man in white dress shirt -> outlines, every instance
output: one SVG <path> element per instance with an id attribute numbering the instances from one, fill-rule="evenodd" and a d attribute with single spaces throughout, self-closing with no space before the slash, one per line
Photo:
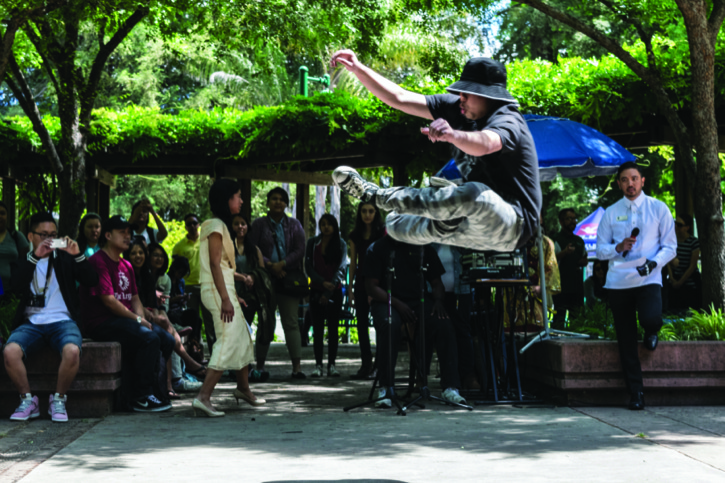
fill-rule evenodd
<path id="1" fill-rule="evenodd" d="M 637 334 L 637 315 L 645 332 L 644 347 L 654 352 L 658 342 L 657 334 L 662 325 L 661 270 L 676 254 L 677 243 L 672 215 L 664 203 L 648 196 L 642 192 L 645 179 L 642 175 L 641 168 L 631 161 L 619 167 L 617 181 L 624 194 L 622 199 L 607 209 L 599 225 L 597 235 L 597 257 L 602 260 L 609 260 L 609 266 L 605 286 L 609 293 L 609 302 L 612 310 L 626 384 L 631 396 L 629 409 L 644 409 L 643 384 L 641 367 L 638 355 Z"/>

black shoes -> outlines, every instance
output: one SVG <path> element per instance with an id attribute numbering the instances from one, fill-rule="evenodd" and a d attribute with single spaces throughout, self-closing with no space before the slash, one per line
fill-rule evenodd
<path id="1" fill-rule="evenodd" d="M 642 392 L 635 392 L 637 393 L 632 393 L 628 408 L 631 410 L 642 410 L 645 408 L 644 397 Z"/>
<path id="2" fill-rule="evenodd" d="M 171 409 L 171 404 L 165 403 L 161 401 L 153 395 L 149 395 L 140 399 L 135 402 L 133 406 L 133 410 L 137 412 L 161 412 L 166 411 Z"/>
<path id="3" fill-rule="evenodd" d="M 657 334 L 653 334 L 651 335 L 645 335 L 644 340 L 644 345 L 646 349 L 650 351 L 654 351 L 657 347 L 658 343 L 658 336 Z"/>

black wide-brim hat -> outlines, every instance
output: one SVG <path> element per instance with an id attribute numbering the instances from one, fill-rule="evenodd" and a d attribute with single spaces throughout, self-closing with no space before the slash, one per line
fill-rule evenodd
<path id="1" fill-rule="evenodd" d="M 507 78 L 506 69 L 504 65 L 492 59 L 483 57 L 473 57 L 466 64 L 461 75 L 460 80 L 447 87 L 446 91 L 456 94 L 463 93 L 481 96 L 499 101 L 518 104 L 515 98 L 506 89 Z"/>

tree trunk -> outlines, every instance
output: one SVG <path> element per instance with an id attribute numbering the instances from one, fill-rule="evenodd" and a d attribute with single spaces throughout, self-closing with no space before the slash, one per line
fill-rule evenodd
<path id="1" fill-rule="evenodd" d="M 722 212 L 722 198 L 717 126 L 715 114 L 714 85 L 715 81 L 714 68 L 715 55 L 714 40 L 711 36 L 705 2 L 685 2 L 679 1 L 678 5 L 684 17 L 689 42 L 692 77 L 692 97 L 693 129 L 697 163 L 697 176 L 695 182 L 695 211 L 698 224 L 702 261 L 703 301 L 705 308 L 712 304 L 716 308 L 722 308 L 725 301 L 725 234 Z"/>
<path id="2" fill-rule="evenodd" d="M 75 239 L 81 217 L 86 206 L 86 193 L 85 188 L 87 175 L 85 155 L 87 140 L 86 130 L 81 128 L 75 93 L 73 91 L 67 98 L 66 102 L 59 102 L 59 115 L 61 122 L 61 139 L 59 143 L 59 151 L 64 169 L 58 176 L 60 188 L 59 210 L 62 215 L 59 221 L 59 233 Z M 63 99 L 60 95 L 58 99 Z"/>

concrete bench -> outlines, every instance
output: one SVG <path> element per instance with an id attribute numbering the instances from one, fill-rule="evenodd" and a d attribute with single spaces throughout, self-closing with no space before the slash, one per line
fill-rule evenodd
<path id="1" fill-rule="evenodd" d="M 571 405 L 620 405 L 628 403 L 629 395 L 626 391 L 617 343 L 613 341 L 573 340 L 555 340 L 536 344 L 523 355 L 525 367 L 522 371 L 527 379 L 546 389 L 551 394 L 562 398 L 564 403 Z M 645 390 L 645 400 L 648 405 L 696 405 L 725 404 L 725 342 L 660 342 L 656 351 L 650 352 L 640 345 L 639 355 L 642 367 Z"/>
<path id="2" fill-rule="evenodd" d="M 114 404 L 114 393 L 121 387 L 121 344 L 114 342 L 107 343 L 84 341 L 78 374 L 68 392 L 68 413 L 70 418 L 95 417 L 102 417 L 112 413 Z M 41 418 L 47 417 L 49 395 L 55 392 L 60 355 L 46 347 L 43 351 L 34 354 L 26 363 L 31 392 L 39 397 L 40 402 Z M 10 380 L 2 363 L 0 370 L 0 417 L 9 417 L 19 403 L 18 392 Z"/>

